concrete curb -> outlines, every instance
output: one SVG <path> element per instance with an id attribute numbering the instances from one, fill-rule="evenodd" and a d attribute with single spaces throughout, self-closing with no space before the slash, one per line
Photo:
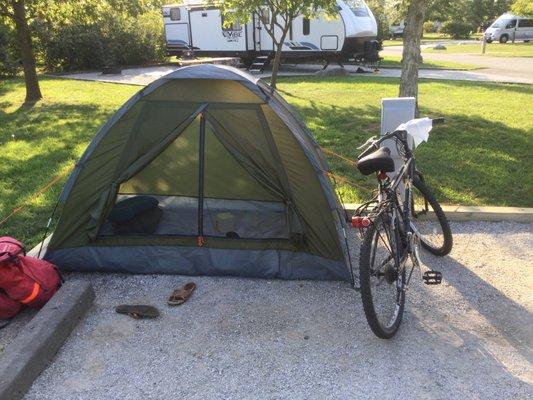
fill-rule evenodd
<path id="1" fill-rule="evenodd" d="M 497 222 L 501 221 L 524 222 L 533 222 L 533 208 L 517 207 L 467 206 L 453 206 L 443 205 L 442 207 L 447 217 L 451 221 L 488 221 Z M 347 210 L 353 212 L 360 204 L 346 203 L 345 206 Z"/>
<path id="2" fill-rule="evenodd" d="M 92 306 L 95 296 L 92 286 L 87 282 L 79 280 L 66 282 L 48 303 L 34 317 L 12 343 L 8 345 L 5 352 L 0 357 L 0 399 L 11 400 L 22 399 L 34 380 L 48 365 L 78 322 Z"/>

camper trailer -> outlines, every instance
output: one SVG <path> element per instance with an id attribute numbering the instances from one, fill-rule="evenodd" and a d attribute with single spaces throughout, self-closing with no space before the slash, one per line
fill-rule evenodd
<path id="1" fill-rule="evenodd" d="M 248 67 L 260 58 L 268 62 L 275 52 L 273 40 L 264 28 L 264 22 L 270 19 L 269 10 L 265 7 L 260 16 L 255 14 L 250 17 L 250 21 L 242 24 L 236 21 L 231 27 L 224 23 L 223 16 L 218 8 L 205 1 L 193 0 L 184 0 L 184 3 L 162 6 L 166 40 L 166 47 L 169 55 L 181 56 L 186 55 L 220 57 L 239 57 Z M 295 60 L 310 59 L 345 62 L 351 61 L 372 63 L 378 60 L 377 24 L 372 12 L 363 0 L 337 0 L 338 16 L 324 16 L 320 18 L 309 19 L 299 16 L 293 22 L 282 50 L 282 60 Z"/>

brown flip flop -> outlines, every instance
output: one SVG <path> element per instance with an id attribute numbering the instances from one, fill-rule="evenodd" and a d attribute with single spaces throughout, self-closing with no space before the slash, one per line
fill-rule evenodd
<path id="1" fill-rule="evenodd" d="M 174 290 L 168 300 L 168 306 L 176 306 L 180 305 L 184 303 L 189 299 L 196 288 L 196 284 L 193 282 L 189 282 L 182 287 Z"/>
<path id="2" fill-rule="evenodd" d="M 135 319 L 154 318 L 158 317 L 159 313 L 158 309 L 152 306 L 148 305 L 120 305 L 115 308 L 116 313 L 128 315 Z"/>

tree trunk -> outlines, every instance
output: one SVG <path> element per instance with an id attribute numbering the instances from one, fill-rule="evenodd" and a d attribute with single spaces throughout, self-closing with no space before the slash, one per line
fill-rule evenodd
<path id="1" fill-rule="evenodd" d="M 36 71 L 36 65 L 32 45 L 31 33 L 26 19 L 25 0 L 12 0 L 12 5 L 14 13 L 14 19 L 23 67 L 26 89 L 26 93 L 25 104 L 33 104 L 42 98 Z"/>
<path id="2" fill-rule="evenodd" d="M 283 33 L 279 43 L 276 43 L 276 51 L 272 68 L 272 73 L 271 77 L 270 86 L 275 89 L 276 88 L 277 80 L 279 69 L 281 59 L 281 55 L 284 42 L 290 25 L 283 31 Z"/>
<path id="3" fill-rule="evenodd" d="M 425 0 L 411 0 L 406 18 L 403 43 L 402 68 L 399 95 L 401 97 L 413 97 L 417 98 L 418 94 L 418 65 L 421 58 L 420 53 L 420 42 L 423 30 L 423 26 L 427 5 Z M 417 101 L 416 113 L 418 114 L 418 98 Z"/>

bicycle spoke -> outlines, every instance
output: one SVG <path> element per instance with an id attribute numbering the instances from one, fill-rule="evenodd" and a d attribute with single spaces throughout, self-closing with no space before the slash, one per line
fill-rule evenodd
<path id="1" fill-rule="evenodd" d="M 396 321 L 398 309 L 402 300 L 402 284 L 393 276 L 398 276 L 401 272 L 398 268 L 394 249 L 395 249 L 394 237 L 389 226 L 381 219 L 375 220 L 375 230 L 371 242 L 371 247 L 369 257 L 370 287 L 374 311 L 377 319 L 385 328 Z"/>

